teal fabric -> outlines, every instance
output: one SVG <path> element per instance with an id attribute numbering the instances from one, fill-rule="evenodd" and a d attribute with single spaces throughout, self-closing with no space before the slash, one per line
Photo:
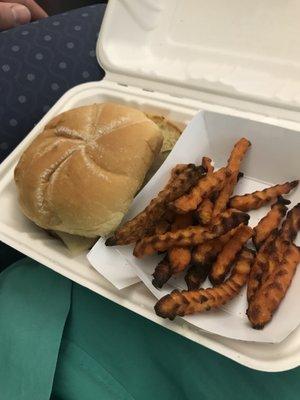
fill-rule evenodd
<path id="1" fill-rule="evenodd" d="M 29 259 L 24 259 L 3 271 L 0 277 L 0 400 L 48 400 L 51 393 L 58 354 L 65 322 L 70 308 L 71 288 L 71 282 Z"/>
<path id="2" fill-rule="evenodd" d="M 247 400 L 274 399 L 294 400 L 299 399 L 300 387 L 300 368 L 281 373 L 265 373 L 252 370 L 238 364 L 157 325 L 77 285 L 74 284 L 71 309 L 64 333 L 64 337 L 55 377 L 53 393 L 60 398 L 66 400 L 105 399 L 114 399 L 119 397 L 100 397 L 104 386 L 93 380 L 96 375 L 93 370 L 89 377 L 85 367 L 78 374 L 81 378 L 77 384 L 82 389 L 77 397 L 75 392 L 68 396 L 68 389 L 64 388 L 64 380 L 71 376 L 72 366 L 77 358 L 71 347 L 75 344 L 78 355 L 82 352 L 93 358 L 98 364 L 98 374 L 105 370 L 112 376 L 137 400 L 187 400 L 194 399 L 209 400 L 240 399 Z"/>
<path id="3" fill-rule="evenodd" d="M 52 385 L 51 400 L 161 400 L 183 400 L 198 399 L 205 400 L 242 399 L 295 400 L 299 398 L 300 388 L 300 368 L 281 373 L 264 373 L 251 370 L 169 331 L 105 299 L 78 285 L 73 284 L 70 311 L 69 304 L 71 289 L 70 282 L 38 264 L 24 259 L 0 274 L 0 321 L 1 327 L 0 338 L 0 400 L 41 400 L 50 398 L 50 389 Z M 59 343 L 65 320 L 66 320 L 60 347 Z M 53 372 L 56 363 L 54 381 Z"/>
<path id="4" fill-rule="evenodd" d="M 67 400 L 73 400 L 77 399 L 84 400 L 108 400 L 112 399 L 117 400 L 134 400 L 131 394 L 126 390 L 125 386 L 106 369 L 100 360 L 96 359 L 93 354 L 89 354 L 86 349 L 81 348 L 79 344 L 71 341 L 63 339 L 61 347 L 58 365 L 54 383 L 52 399 L 57 398 Z"/>

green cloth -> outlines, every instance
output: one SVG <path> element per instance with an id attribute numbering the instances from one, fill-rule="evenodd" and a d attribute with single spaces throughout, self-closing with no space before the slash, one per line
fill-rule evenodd
<path id="1" fill-rule="evenodd" d="M 70 306 L 71 283 L 66 279 L 39 265 L 30 259 L 24 259 L 3 271 L 0 278 L 0 400 L 48 400 L 51 393 L 57 358 L 65 323 Z"/>
<path id="2" fill-rule="evenodd" d="M 71 305 L 62 338 L 54 379 L 51 400 L 103 400 L 127 399 L 144 400 L 173 400 L 198 399 L 205 400 L 242 399 L 295 400 L 299 398 L 300 388 L 300 368 L 281 373 L 264 373 L 251 370 L 236 363 L 159 326 L 109 301 L 78 285 L 73 284 Z M 0 344 L 0 400 L 41 400 L 49 398 L 49 386 L 53 378 L 52 367 L 58 357 L 53 345 L 54 339 L 60 337 L 70 294 L 70 282 L 35 262 L 22 260 L 0 275 L 0 310 L 1 320 Z M 20 390 L 33 381 L 33 376 L 36 382 L 46 382 L 44 387 L 29 385 L 25 393 Z M 7 381 L 16 386 L 10 392 L 7 388 Z M 24 330 L 26 326 L 40 327 L 40 329 Z M 45 297 L 51 298 L 51 308 L 45 299 Z M 15 345 L 9 348 L 11 342 Z"/>

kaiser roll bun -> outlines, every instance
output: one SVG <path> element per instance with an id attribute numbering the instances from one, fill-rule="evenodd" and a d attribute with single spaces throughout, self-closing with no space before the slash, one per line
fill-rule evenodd
<path id="1" fill-rule="evenodd" d="M 80 107 L 60 114 L 50 121 L 23 154 L 15 170 L 15 181 L 18 189 L 20 206 L 25 215 L 39 226 L 45 229 L 59 231 L 89 237 L 108 235 L 118 226 L 141 185 L 148 170 L 161 149 L 163 138 L 158 126 L 141 111 L 126 106 L 110 103 L 104 103 Z"/>

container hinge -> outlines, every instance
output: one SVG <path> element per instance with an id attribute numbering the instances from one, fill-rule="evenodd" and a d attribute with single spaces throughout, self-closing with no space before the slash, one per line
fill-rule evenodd
<path id="1" fill-rule="evenodd" d="M 137 91 L 151 93 L 157 93 L 166 95 L 170 98 L 176 98 L 176 99 L 180 98 L 181 99 L 186 97 L 180 94 L 176 93 L 176 95 L 171 92 L 175 92 L 174 91 L 172 86 L 166 85 L 161 85 L 163 90 L 156 90 L 151 88 L 151 82 L 146 80 L 146 82 L 142 79 L 138 79 L 130 77 L 131 76 L 126 76 L 126 84 L 124 81 L 124 76 L 112 73 L 106 73 L 106 74 L 103 80 L 110 84 L 116 85 L 120 87 L 125 87 L 129 89 L 131 88 Z"/>
<path id="2" fill-rule="evenodd" d="M 152 92 L 156 92 L 154 90 L 147 88 L 142 88 L 130 85 L 120 82 L 116 82 L 117 84 L 118 85 L 124 87 L 130 87 L 128 88 L 132 87 L 132 88 L 144 91 L 154 93 Z"/>

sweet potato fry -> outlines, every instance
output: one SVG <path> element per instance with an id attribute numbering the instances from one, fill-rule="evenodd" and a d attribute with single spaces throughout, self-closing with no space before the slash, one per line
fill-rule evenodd
<path id="1" fill-rule="evenodd" d="M 229 203 L 229 207 L 237 209 L 245 212 L 259 208 L 274 200 L 281 195 L 289 193 L 290 191 L 298 185 L 298 180 L 294 180 L 296 181 L 288 182 L 270 187 L 261 191 L 257 191 L 252 193 L 239 196 L 235 196 L 230 199 Z"/>
<path id="2" fill-rule="evenodd" d="M 214 169 L 213 165 L 212 164 L 212 160 L 208 157 L 203 157 L 202 160 L 202 167 L 206 170 L 207 174 L 209 174 L 213 173 Z"/>
<path id="3" fill-rule="evenodd" d="M 172 206 L 176 212 L 181 213 L 185 213 L 191 211 L 196 210 L 197 206 L 201 203 L 204 198 L 208 197 L 213 191 L 222 189 L 222 188 L 230 174 L 225 167 L 211 174 L 207 174 L 204 178 L 200 179 L 196 185 L 191 189 L 189 193 L 183 195 L 176 200 L 171 203 Z"/>
<path id="4" fill-rule="evenodd" d="M 204 242 L 207 240 L 213 239 L 224 234 L 242 223 L 247 223 L 249 219 L 249 215 L 236 210 L 227 210 L 218 216 L 211 227 L 192 226 L 185 229 L 180 229 L 174 232 L 167 232 L 161 235 L 156 235 L 145 237 L 136 243 L 133 254 L 137 257 L 140 258 L 146 255 L 151 255 L 158 251 L 159 253 L 175 246 L 194 246 Z"/>
<path id="5" fill-rule="evenodd" d="M 191 260 L 191 251 L 190 247 L 178 246 L 176 246 L 168 250 L 168 257 L 171 268 L 171 270 L 172 274 L 176 274 L 182 271 L 190 264 Z"/>
<path id="6" fill-rule="evenodd" d="M 210 200 L 215 204 L 219 196 L 220 192 L 216 190 L 217 191 L 213 191 L 209 197 Z M 237 181 L 238 181 L 245 175 L 241 172 L 239 172 L 237 176 Z M 226 184 L 224 184 L 224 186 L 222 190 L 224 189 Z M 215 216 L 217 216 L 217 212 L 215 212 Z M 225 193 L 224 191 L 224 193 L 223 196 Z M 228 203 L 229 199 L 227 202 Z M 233 189 L 234 191 L 234 188 Z"/>
<path id="7" fill-rule="evenodd" d="M 236 142 L 230 155 L 228 162 L 227 168 L 233 173 L 234 173 L 238 174 L 240 167 L 242 161 L 248 149 L 251 145 L 251 143 L 248 139 L 244 138 L 242 138 Z"/>
<path id="8" fill-rule="evenodd" d="M 215 190 L 217 191 L 213 191 L 209 197 L 210 200 L 214 203 L 216 202 L 219 196 L 219 191 Z M 237 181 L 238 181 L 245 175 L 241 172 L 239 172 L 237 177 Z M 216 215 L 216 212 L 215 213 Z"/>
<path id="9" fill-rule="evenodd" d="M 205 242 L 195 247 L 192 253 L 192 259 L 194 264 L 201 267 L 201 266 L 207 264 L 211 264 L 215 260 L 217 256 L 224 246 L 230 239 L 235 233 L 238 227 L 229 231 L 223 235 L 214 239 Z"/>
<path id="10" fill-rule="evenodd" d="M 230 276 L 227 281 L 216 287 L 191 291 L 181 291 L 175 290 L 170 294 L 163 297 L 156 303 L 155 308 L 156 314 L 164 318 L 168 318 L 172 321 L 177 315 L 182 316 L 199 312 L 207 311 L 213 308 L 218 308 L 229 301 L 237 295 L 246 282 L 254 257 L 252 250 L 245 249 L 240 254 Z"/>
<path id="11" fill-rule="evenodd" d="M 169 280 L 172 275 L 183 270 L 187 267 L 191 260 L 191 251 L 189 247 L 175 247 L 168 250 L 168 254 L 164 258 L 157 266 L 153 274 L 153 278 L 154 278 L 152 282 L 155 287 L 160 288 Z M 193 217 L 191 213 L 187 213 L 189 214 L 175 215 L 174 220 L 171 227 L 172 231 L 185 228 L 193 224 Z M 156 230 L 162 230 L 161 227 L 157 225 Z M 158 234 L 166 232 L 155 232 Z M 168 226 L 170 227 L 170 223 Z M 164 228 L 163 224 L 162 228 Z"/>
<path id="12" fill-rule="evenodd" d="M 180 246 L 176 246 L 169 249 L 168 252 L 168 258 L 172 274 L 178 273 L 184 270 L 189 264 L 191 260 L 191 251 L 190 247 Z M 192 213 L 176 215 L 173 223 L 171 229 L 173 232 L 179 229 L 183 229 L 188 227 L 193 224 L 193 217 Z"/>
<path id="13" fill-rule="evenodd" d="M 219 193 L 217 198 L 216 199 L 213 210 L 212 215 L 214 217 L 218 215 L 218 214 L 226 209 L 229 199 L 232 194 L 237 181 L 237 176 L 238 175 L 234 174 L 228 178 L 223 188 Z"/>
<path id="14" fill-rule="evenodd" d="M 217 216 L 221 212 L 225 210 L 228 202 L 236 184 L 237 183 L 240 166 L 243 158 L 246 152 L 251 144 L 246 138 L 242 138 L 235 144 L 230 156 L 228 160 L 227 169 L 230 171 L 231 175 L 227 180 L 224 186 L 220 192 L 218 197 L 216 200 L 213 212 L 213 216 Z"/>
<path id="15" fill-rule="evenodd" d="M 187 272 L 185 276 L 185 280 L 187 285 L 188 290 L 197 290 L 200 286 L 206 279 L 212 266 L 212 264 L 207 263 L 209 264 L 196 265 L 192 265 Z"/>
<path id="16" fill-rule="evenodd" d="M 264 273 L 265 274 L 268 267 L 269 258 L 273 248 L 273 244 L 275 240 L 278 236 L 278 231 L 275 229 L 265 241 L 260 248 L 257 253 L 249 275 L 247 286 L 247 296 L 248 304 L 250 304 L 262 282 Z"/>
<path id="17" fill-rule="evenodd" d="M 237 176 L 236 177 L 234 173 L 231 177 L 228 178 L 226 183 L 223 188 L 218 194 L 218 192 L 214 192 L 215 198 L 210 197 L 214 204 L 213 214 L 212 217 L 216 216 L 221 212 L 225 210 L 229 201 L 230 197 L 232 194 L 234 190 L 234 188 L 236 184 L 244 175 L 242 172 L 238 172 Z"/>
<path id="18" fill-rule="evenodd" d="M 267 261 L 266 268 L 264 269 L 261 281 L 261 285 L 266 281 L 275 270 L 279 264 L 283 262 L 286 253 L 290 244 L 290 242 L 283 239 L 279 231 L 279 233 L 277 237 L 276 237 L 274 241 L 270 243 L 269 248 L 269 255 Z"/>
<path id="19" fill-rule="evenodd" d="M 250 303 L 247 313 L 249 319 L 254 329 L 261 329 L 269 322 L 270 322 L 274 313 L 278 308 L 286 293 L 290 285 L 300 259 L 299 249 L 295 245 L 290 243 L 284 257 L 283 263 L 278 263 L 275 269 L 268 279 L 266 279 L 258 290 L 254 298 Z"/>
<path id="20" fill-rule="evenodd" d="M 283 262 L 284 258 L 284 253 L 287 249 L 288 243 L 295 238 L 299 226 L 295 220 L 295 216 L 297 219 L 298 209 L 298 204 L 288 213 L 287 217 L 282 226 L 281 230 L 275 229 L 273 231 L 264 242 L 259 249 L 254 263 L 250 273 L 247 289 L 247 295 L 248 303 L 250 304 L 256 294 L 256 293 L 263 283 L 268 278 L 275 268 L 277 263 Z M 294 219 L 294 223 L 290 222 Z M 279 226 L 280 221 L 278 223 Z"/>
<path id="21" fill-rule="evenodd" d="M 115 235 L 106 240 L 106 245 L 110 246 L 134 243 L 142 237 L 148 234 L 152 231 L 156 223 L 168 209 L 168 204 L 188 191 L 200 178 L 204 173 L 203 167 L 197 167 L 193 164 L 183 165 L 181 164 L 172 170 L 171 177 L 165 188 L 158 194 L 156 198 L 152 199 L 149 205 L 140 213 L 134 218 L 126 223 L 115 232 Z"/>
<path id="22" fill-rule="evenodd" d="M 285 199 L 280 196 L 275 204 L 272 205 L 271 209 L 266 216 L 261 219 L 258 224 L 254 229 L 253 243 L 258 250 L 263 243 L 275 228 L 277 229 L 282 219 L 285 215 L 287 211 L 287 207 L 286 205 L 290 204 L 290 201 Z M 299 215 L 300 217 L 300 212 Z"/>
<path id="23" fill-rule="evenodd" d="M 157 265 L 153 274 L 153 278 L 152 283 L 155 287 L 160 289 L 170 278 L 172 275 L 170 264 L 167 256 L 165 256 Z"/>
<path id="24" fill-rule="evenodd" d="M 242 225 L 231 238 L 224 246 L 224 247 L 218 255 L 216 261 L 213 265 L 209 275 L 209 278 L 213 285 L 218 285 L 222 283 L 230 269 L 231 265 L 239 251 L 240 251 L 253 234 L 253 230 L 248 226 Z"/>
<path id="25" fill-rule="evenodd" d="M 281 234 L 284 240 L 290 241 L 294 241 L 297 235 L 297 233 L 300 229 L 300 203 L 299 203 L 289 211 L 285 220 L 283 223 L 282 227 Z"/>
<path id="26" fill-rule="evenodd" d="M 214 206 L 212 201 L 211 201 L 209 197 L 207 197 L 201 202 L 196 211 L 196 214 L 200 223 L 203 225 L 207 225 L 210 221 L 212 217 L 212 214 Z M 202 164 L 203 168 L 207 170 L 207 174 L 211 175 L 213 173 L 214 169 L 211 159 L 207 157 L 203 157 L 202 160 Z"/>
<path id="27" fill-rule="evenodd" d="M 200 204 L 197 209 L 196 212 L 198 218 L 200 223 L 203 225 L 208 225 L 210 222 L 213 214 L 214 206 L 213 202 L 208 198 L 205 198 Z"/>

